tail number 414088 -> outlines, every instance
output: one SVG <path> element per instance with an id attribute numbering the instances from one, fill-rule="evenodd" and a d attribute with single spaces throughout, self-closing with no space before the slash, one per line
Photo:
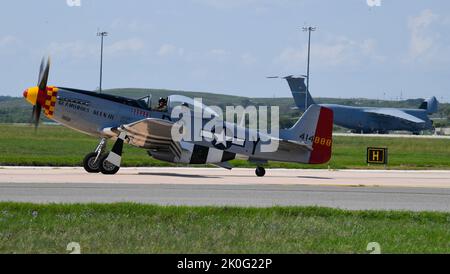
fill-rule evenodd
<path id="1" fill-rule="evenodd" d="M 332 139 L 328 138 L 321 137 L 317 136 L 310 136 L 307 134 L 301 134 L 299 137 L 300 140 L 312 142 L 312 143 L 324 146 L 331 147 L 332 143 Z"/>

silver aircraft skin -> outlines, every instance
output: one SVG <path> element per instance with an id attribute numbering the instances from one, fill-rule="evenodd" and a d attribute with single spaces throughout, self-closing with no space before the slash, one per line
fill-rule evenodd
<path id="1" fill-rule="evenodd" d="M 409 131 L 418 135 L 421 131 L 428 130 L 433 130 L 433 123 L 428 116 L 438 111 L 438 100 L 434 97 L 431 98 L 424 100 L 420 107 L 416 109 L 384 108 L 374 107 L 358 107 L 334 104 L 320 104 L 320 106 L 326 107 L 332 109 L 334 113 L 334 124 L 350 129 L 355 133 L 387 133 L 390 131 Z M 286 79 L 293 95 L 297 107 L 302 110 L 315 103 L 305 84 L 305 78 L 301 77 L 287 76 Z"/>
<path id="2" fill-rule="evenodd" d="M 28 102 L 33 105 L 33 118 L 37 128 L 41 111 L 48 118 L 65 126 L 100 139 L 98 146 L 95 150 L 87 154 L 83 161 L 84 168 L 91 173 L 116 174 L 120 168 L 123 143 L 147 150 L 150 157 L 169 162 L 191 164 L 213 164 L 224 168 L 231 169 L 230 159 L 242 158 L 253 162 L 258 166 L 255 171 L 257 176 L 265 176 L 265 170 L 262 165 L 268 161 L 277 161 L 316 164 L 327 163 L 331 157 L 333 113 L 330 109 L 316 105 L 311 106 L 292 128 L 280 130 L 277 136 L 250 129 L 219 120 L 220 129 L 205 127 L 211 119 L 201 117 L 200 128 L 196 128 L 193 119 L 191 124 L 184 125 L 190 128 L 192 136 L 196 134 L 205 137 L 200 139 L 180 140 L 174 138 L 172 132 L 175 126 L 181 127 L 178 122 L 182 117 L 171 117 L 172 110 L 177 107 L 185 107 L 193 114 L 193 99 L 178 95 L 169 96 L 166 109 L 152 109 L 151 104 L 151 96 L 139 100 L 89 91 L 60 87 L 47 86 L 50 65 L 50 61 L 46 63 L 42 60 L 38 86 L 29 88 L 22 94 Z M 114 146 L 110 152 L 105 151 L 107 140 L 114 140 Z M 208 107 L 203 105 L 202 109 L 218 120 L 214 112 Z M 276 149 L 269 151 L 264 150 L 262 146 L 268 146 L 276 143 Z M 246 133 L 238 136 L 229 136 L 229 132 L 240 132 Z M 250 139 L 249 136 L 259 136 L 255 139 Z"/>

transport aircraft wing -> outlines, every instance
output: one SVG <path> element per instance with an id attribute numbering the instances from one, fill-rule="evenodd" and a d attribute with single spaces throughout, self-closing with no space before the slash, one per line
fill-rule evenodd
<path id="1" fill-rule="evenodd" d="M 384 109 L 380 108 L 382 109 L 369 109 L 365 110 L 366 113 L 370 113 L 375 115 L 379 115 L 391 118 L 401 119 L 402 120 L 409 123 L 425 123 L 425 121 L 398 109 Z"/>

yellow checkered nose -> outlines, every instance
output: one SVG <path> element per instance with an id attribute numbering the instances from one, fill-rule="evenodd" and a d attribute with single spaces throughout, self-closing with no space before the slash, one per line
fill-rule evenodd
<path id="1" fill-rule="evenodd" d="M 25 90 L 23 94 L 24 98 L 33 106 L 37 104 L 38 96 L 39 92 L 39 88 L 37 87 L 33 87 Z"/>
<path id="2" fill-rule="evenodd" d="M 44 90 L 39 90 L 39 87 L 33 87 L 24 91 L 23 96 L 31 105 L 40 107 L 38 109 L 43 109 L 45 114 L 48 118 L 52 118 L 55 108 L 57 97 L 58 88 L 54 87 L 48 87 Z"/>

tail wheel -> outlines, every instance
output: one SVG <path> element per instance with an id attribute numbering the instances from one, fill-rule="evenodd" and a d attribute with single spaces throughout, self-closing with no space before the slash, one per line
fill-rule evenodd
<path id="1" fill-rule="evenodd" d="M 97 161 L 95 161 L 97 156 L 97 153 L 93 152 L 86 155 L 83 161 L 83 166 L 85 170 L 89 173 L 99 173 L 100 171 L 100 159 L 97 159 Z"/>
<path id="2" fill-rule="evenodd" d="M 259 177 L 264 177 L 266 172 L 265 169 L 266 168 L 261 167 L 257 167 L 255 171 L 255 174 Z"/>
<path id="3" fill-rule="evenodd" d="M 117 173 L 119 171 L 120 167 L 116 166 L 113 164 L 105 160 L 108 156 L 108 154 L 106 154 L 100 158 L 99 163 L 100 172 L 103 174 L 108 175 L 113 175 Z"/>

